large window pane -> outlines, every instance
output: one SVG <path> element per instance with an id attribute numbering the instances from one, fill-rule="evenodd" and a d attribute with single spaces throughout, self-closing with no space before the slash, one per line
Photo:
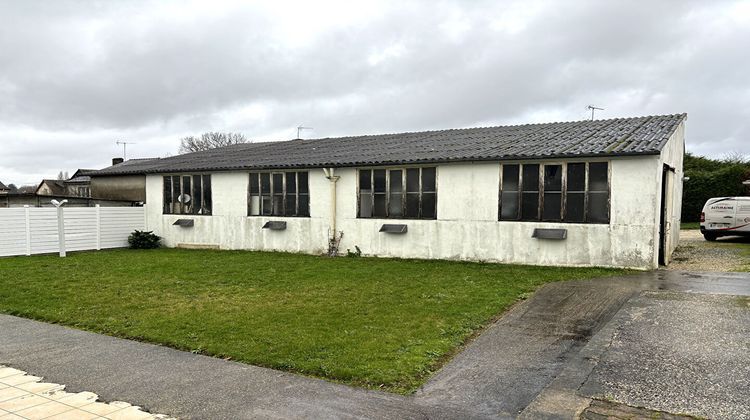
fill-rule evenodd
<path id="1" fill-rule="evenodd" d="M 409 218 L 419 218 L 419 206 L 420 200 L 419 193 L 407 193 L 406 198 L 406 211 L 405 215 Z"/>
<path id="2" fill-rule="evenodd" d="M 209 215 L 212 214 L 212 200 L 211 179 L 211 175 L 202 175 L 202 184 L 203 192 L 202 190 L 203 198 L 203 206 L 201 210 L 201 214 Z"/>
<path id="3" fill-rule="evenodd" d="M 523 165 L 522 170 L 522 190 L 521 215 L 521 220 L 527 221 L 538 220 L 539 218 L 539 165 L 529 164 L 531 165 Z"/>
<path id="4" fill-rule="evenodd" d="M 376 193 L 374 199 L 373 217 L 385 218 L 387 216 L 386 209 L 386 193 Z"/>
<path id="5" fill-rule="evenodd" d="M 561 219 L 562 193 L 550 193 L 544 192 L 543 210 L 542 219 L 545 221 L 560 221 Z"/>
<path id="6" fill-rule="evenodd" d="M 538 192 L 539 188 L 539 165 L 531 164 L 523 165 L 523 192 Z"/>
<path id="7" fill-rule="evenodd" d="M 188 214 L 193 213 L 193 202 L 194 200 L 192 195 L 191 180 L 191 176 L 184 176 L 182 181 L 183 183 L 183 190 L 181 200 L 184 209 L 183 213 Z"/>
<path id="8" fill-rule="evenodd" d="M 288 216 L 295 216 L 297 215 L 296 206 L 297 199 L 295 194 L 287 194 L 286 196 L 285 211 L 285 215 Z"/>
<path id="9" fill-rule="evenodd" d="M 300 194 L 308 194 L 309 192 L 309 188 L 308 181 L 309 177 L 308 172 L 298 172 L 297 175 L 297 181 L 298 189 Z"/>
<path id="10" fill-rule="evenodd" d="M 432 192 L 436 191 L 436 168 L 432 167 L 430 168 L 422 168 L 422 192 Z"/>
<path id="11" fill-rule="evenodd" d="M 544 192 L 543 201 L 542 220 L 549 221 L 560 221 L 562 217 L 562 165 L 544 165 Z"/>
<path id="12" fill-rule="evenodd" d="M 539 219 L 539 193 L 530 193 L 524 192 L 522 195 L 522 207 L 521 220 L 528 221 L 534 221 Z"/>
<path id="13" fill-rule="evenodd" d="M 373 170 L 374 178 L 374 189 L 376 193 L 386 193 L 386 170 Z"/>
<path id="14" fill-rule="evenodd" d="M 372 217 L 372 199 L 373 199 L 372 195 L 371 190 L 365 190 L 368 192 L 360 192 L 360 196 L 359 199 L 360 203 L 359 216 L 364 218 L 368 218 Z"/>
<path id="15" fill-rule="evenodd" d="M 259 179 L 259 174 L 257 173 L 251 173 L 250 176 L 249 186 L 249 190 L 250 194 L 259 194 L 260 190 Z"/>
<path id="16" fill-rule="evenodd" d="M 420 189 L 420 183 L 419 179 L 420 175 L 420 168 L 411 168 L 406 170 L 407 180 L 407 192 L 419 193 Z"/>
<path id="17" fill-rule="evenodd" d="M 298 216 L 308 217 L 310 216 L 309 203 L 309 195 L 307 194 L 300 194 L 298 197 Z"/>
<path id="18" fill-rule="evenodd" d="M 517 220 L 519 217 L 519 179 L 520 169 L 519 165 L 512 165 L 503 165 L 502 170 L 502 181 L 500 201 L 500 220 Z"/>
<path id="19" fill-rule="evenodd" d="M 569 163 L 567 166 L 567 191 L 572 192 L 581 192 L 585 191 L 585 163 Z"/>
<path id="20" fill-rule="evenodd" d="M 609 223 L 609 209 L 608 162 L 595 162 L 589 164 L 588 195 L 586 221 L 592 223 Z"/>
<path id="21" fill-rule="evenodd" d="M 566 196 L 566 200 L 565 221 L 570 222 L 579 223 L 584 221 L 584 212 L 585 192 L 568 192 Z"/>
<path id="22" fill-rule="evenodd" d="M 286 173 L 285 180 L 286 193 L 288 194 L 292 194 L 296 193 L 297 189 L 296 187 L 297 183 L 297 173 L 295 172 L 288 172 L 290 173 Z"/>
<path id="23" fill-rule="evenodd" d="M 168 214 L 172 213 L 172 193 L 171 176 L 164 176 L 163 179 L 163 213 Z"/>
<path id="24" fill-rule="evenodd" d="M 589 192 L 588 200 L 587 221 L 593 223 L 609 223 L 608 206 L 608 194 L 605 192 Z"/>
<path id="25" fill-rule="evenodd" d="M 274 195 L 283 193 L 284 183 L 284 174 L 280 173 L 275 173 L 273 174 L 272 175 L 272 190 Z"/>
<path id="26" fill-rule="evenodd" d="M 436 193 L 432 193 L 424 192 L 422 195 L 422 207 L 421 218 L 428 219 L 434 219 L 436 216 Z"/>
<path id="27" fill-rule="evenodd" d="M 282 216 L 285 214 L 284 209 L 284 198 L 283 194 L 284 182 L 284 173 L 273 173 L 272 176 L 272 203 L 273 207 L 272 214 L 275 216 Z"/>
<path id="28" fill-rule="evenodd" d="M 200 175 L 193 175 L 193 203 L 192 214 L 199 214 L 202 207 L 202 183 Z"/>
<path id="29" fill-rule="evenodd" d="M 400 170 L 391 170 L 389 173 L 389 204 L 388 213 L 390 217 L 402 217 L 403 215 L 403 172 Z"/>
<path id="30" fill-rule="evenodd" d="M 173 204 L 172 208 L 172 212 L 176 214 L 182 214 L 182 207 L 180 203 L 181 187 L 181 176 L 172 176 L 173 193 L 172 200 Z"/>
<path id="31" fill-rule="evenodd" d="M 589 182 L 588 191 L 608 191 L 608 162 L 598 162 L 596 163 L 589 163 Z"/>

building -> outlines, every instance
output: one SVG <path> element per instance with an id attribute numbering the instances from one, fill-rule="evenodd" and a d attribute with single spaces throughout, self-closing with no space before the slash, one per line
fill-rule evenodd
<path id="1" fill-rule="evenodd" d="M 11 190 L 12 189 L 1 182 L 0 183 L 0 195 L 5 195 L 9 193 L 10 193 Z"/>
<path id="2" fill-rule="evenodd" d="M 137 202 L 146 202 L 146 180 L 145 173 L 158 165 L 160 158 L 148 158 L 130 159 L 124 162 L 122 158 L 114 158 L 112 161 L 113 165 L 107 169 L 118 174 L 114 176 L 108 176 L 100 174 L 90 180 L 90 188 L 92 196 L 99 199 L 114 200 L 123 200 Z"/>
<path id="3" fill-rule="evenodd" d="M 273 250 L 319 254 L 358 247 L 365 256 L 450 259 L 545 265 L 630 267 L 648 269 L 668 262 L 679 237 L 685 114 L 616 119 L 461 129 L 409 133 L 242 144 L 161 159 L 142 166 L 116 165 L 91 174 L 92 179 L 145 176 L 147 228 L 162 236 L 167 246 L 204 246 L 225 249 Z"/>

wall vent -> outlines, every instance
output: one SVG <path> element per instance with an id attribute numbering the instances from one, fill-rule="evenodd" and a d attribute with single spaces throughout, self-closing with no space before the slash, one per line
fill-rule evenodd
<path id="1" fill-rule="evenodd" d="M 533 230 L 532 238 L 542 239 L 546 239 L 563 240 L 567 238 L 567 229 L 556 229 L 542 228 L 538 228 Z"/>
<path id="2" fill-rule="evenodd" d="M 405 234 L 407 231 L 407 225 L 405 224 L 383 224 L 379 230 L 379 232 L 387 233 L 400 234 Z"/>
<path id="3" fill-rule="evenodd" d="M 268 221 L 263 225 L 262 229 L 277 230 L 286 230 L 287 226 L 287 222 L 285 221 Z"/>

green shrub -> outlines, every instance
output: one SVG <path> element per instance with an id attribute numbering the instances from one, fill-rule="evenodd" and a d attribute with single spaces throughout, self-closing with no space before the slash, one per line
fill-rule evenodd
<path id="1" fill-rule="evenodd" d="M 741 196 L 746 195 L 747 189 L 741 182 L 750 177 L 750 165 L 743 161 L 735 159 L 715 160 L 698 156 L 693 156 L 688 153 L 685 157 L 684 166 L 684 174 L 691 179 L 683 183 L 682 222 L 698 222 L 704 204 L 709 198 L 727 196 Z"/>
<path id="2" fill-rule="evenodd" d="M 161 238 L 153 233 L 152 231 L 142 231 L 136 230 L 128 236 L 128 242 L 131 249 L 152 249 L 160 247 Z"/>

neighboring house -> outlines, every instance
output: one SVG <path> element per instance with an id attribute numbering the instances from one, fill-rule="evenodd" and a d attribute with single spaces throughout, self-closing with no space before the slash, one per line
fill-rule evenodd
<path id="1" fill-rule="evenodd" d="M 90 169 L 78 169 L 70 179 L 64 180 L 58 180 L 46 179 L 41 182 L 37 188 L 35 194 L 42 196 L 76 197 L 89 198 L 93 196 L 91 194 L 89 173 L 95 171 Z"/>
<path id="2" fill-rule="evenodd" d="M 90 176 L 95 173 L 112 170 L 121 173 L 128 172 L 128 175 L 106 176 L 99 175 L 92 178 L 90 183 L 91 193 L 93 197 L 101 199 L 118 200 L 125 200 L 137 202 L 146 202 L 146 177 L 142 174 L 159 164 L 160 158 L 151 158 L 131 159 L 124 161 L 120 158 L 114 158 L 112 161 L 113 165 L 100 171 L 94 171 L 86 174 Z"/>
<path id="3" fill-rule="evenodd" d="M 92 169 L 78 169 L 73 175 L 72 177 L 64 182 L 68 193 L 73 196 L 80 197 L 92 197 L 90 185 L 91 179 L 89 173 L 96 171 Z"/>
<path id="4" fill-rule="evenodd" d="M 0 195 L 8 194 L 11 190 L 10 188 L 1 182 L 0 183 Z"/>
<path id="5" fill-rule="evenodd" d="M 163 237 L 166 246 L 204 245 L 230 249 L 274 250 L 320 254 L 326 252 L 335 232 L 343 232 L 339 245 L 342 250 L 358 246 L 365 255 L 470 260 L 549 265 L 654 268 L 668 262 L 679 236 L 686 114 L 617 119 L 461 129 L 409 133 L 242 144 L 161 159 L 145 165 L 116 165 L 91 174 L 92 179 L 145 176 L 148 229 Z"/>

